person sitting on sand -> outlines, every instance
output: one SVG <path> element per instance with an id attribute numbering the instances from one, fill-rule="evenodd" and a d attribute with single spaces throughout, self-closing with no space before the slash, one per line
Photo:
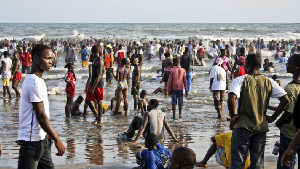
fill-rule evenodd
<path id="1" fill-rule="evenodd" d="M 79 116 L 83 114 L 79 109 L 80 105 L 83 101 L 83 97 L 81 95 L 77 97 L 77 98 L 73 103 L 71 107 L 71 116 Z"/>
<path id="2" fill-rule="evenodd" d="M 170 161 L 171 156 L 171 152 L 167 149 L 165 149 L 160 143 L 156 143 L 158 142 L 157 135 L 156 135 L 152 133 L 148 133 L 145 139 L 145 147 L 148 148 L 144 150 L 137 153 L 136 153 L 135 157 L 136 155 L 137 164 L 139 164 L 139 167 L 134 167 L 134 169 L 140 169 L 144 168 L 153 169 L 164 169 L 168 168 Z"/>
<path id="3" fill-rule="evenodd" d="M 180 147 L 174 150 L 170 160 L 169 169 L 189 169 L 193 169 L 195 164 L 196 164 L 196 155 L 194 151 L 192 149 L 184 147 Z"/>
<path id="4" fill-rule="evenodd" d="M 207 164 L 208 160 L 216 153 L 216 155 L 217 163 L 222 165 L 227 169 L 230 167 L 231 161 L 231 144 L 232 132 L 227 132 L 229 133 L 223 133 L 219 135 L 216 135 L 210 138 L 213 143 L 209 148 L 202 161 L 196 163 L 196 166 L 199 167 L 203 167 L 207 168 L 208 167 Z M 248 168 L 250 165 L 250 155 L 248 155 L 245 165 L 244 169 Z"/>

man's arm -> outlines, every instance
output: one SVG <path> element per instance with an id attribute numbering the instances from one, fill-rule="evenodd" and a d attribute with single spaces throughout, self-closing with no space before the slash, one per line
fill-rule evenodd
<path id="1" fill-rule="evenodd" d="M 296 137 L 293 139 L 288 148 L 283 155 L 281 159 L 281 166 L 285 165 L 285 166 L 289 167 L 290 165 L 290 160 L 292 157 L 294 153 L 295 148 L 300 144 L 300 130 L 298 130 Z"/>
<path id="2" fill-rule="evenodd" d="M 38 102 L 40 103 L 32 103 L 34 111 L 35 111 L 37 120 L 38 120 L 39 124 L 41 127 L 49 136 L 54 142 L 56 147 L 58 151 L 57 155 L 62 156 L 65 152 L 65 147 L 54 130 L 53 129 L 49 119 L 45 113 L 44 107 L 44 103 L 42 102 Z"/>
<path id="3" fill-rule="evenodd" d="M 164 125 L 167 131 L 176 142 L 178 142 L 178 141 L 175 136 L 175 135 L 172 130 L 167 121 L 167 119 L 165 115 L 164 117 Z"/>
<path id="4" fill-rule="evenodd" d="M 143 123 L 140 129 L 139 130 L 137 135 L 135 139 L 135 140 L 131 143 L 136 144 L 138 140 L 139 140 L 143 133 L 145 129 L 148 122 L 148 114 L 146 111 L 143 116 Z"/>
<path id="5" fill-rule="evenodd" d="M 277 118 L 285 109 L 289 103 L 290 101 L 287 94 L 285 95 L 279 99 L 280 101 L 278 108 L 276 110 L 272 116 L 265 115 L 269 123 L 270 123 L 274 122 Z"/>
<path id="6" fill-rule="evenodd" d="M 215 78 L 210 78 L 210 85 L 209 89 L 212 89 L 213 79 Z"/>

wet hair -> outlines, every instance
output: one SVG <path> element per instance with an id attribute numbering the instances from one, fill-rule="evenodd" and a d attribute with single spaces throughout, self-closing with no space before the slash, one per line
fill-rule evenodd
<path id="1" fill-rule="evenodd" d="M 83 101 L 83 97 L 81 95 L 77 97 L 77 101 L 83 102 L 81 101 Z"/>
<path id="2" fill-rule="evenodd" d="M 151 146 L 156 146 L 157 142 L 157 135 L 152 133 L 147 133 L 145 140 L 145 143 L 146 141 L 148 145 Z"/>
<path id="3" fill-rule="evenodd" d="M 143 95 L 144 97 L 147 93 L 146 90 L 142 90 L 140 93 L 140 97 L 143 98 Z"/>
<path id="4" fill-rule="evenodd" d="M 278 77 L 275 73 L 272 77 L 273 80 L 276 80 Z"/>
<path id="5" fill-rule="evenodd" d="M 170 53 L 164 53 L 164 55 L 166 58 L 170 57 Z"/>
<path id="6" fill-rule="evenodd" d="M 99 53 L 100 49 L 100 46 L 98 45 L 94 45 L 91 50 L 92 53 Z"/>
<path id="7" fill-rule="evenodd" d="M 178 57 L 174 58 L 173 59 L 173 64 L 176 65 L 177 64 L 178 66 L 180 62 L 180 58 Z"/>
<path id="8" fill-rule="evenodd" d="M 73 66 L 74 66 L 76 65 L 72 62 L 71 62 L 67 64 L 63 67 L 66 68 L 70 69 L 72 65 Z"/>
<path id="9" fill-rule="evenodd" d="M 267 65 L 269 66 L 273 66 L 273 62 L 271 62 Z"/>
<path id="10" fill-rule="evenodd" d="M 125 65 L 127 64 L 127 58 L 123 58 L 121 61 L 122 64 Z"/>
<path id="11" fill-rule="evenodd" d="M 296 67 L 298 67 L 299 70 L 300 66 L 300 54 L 296 54 L 292 55 L 289 59 L 293 58 L 293 62 Z"/>
<path id="12" fill-rule="evenodd" d="M 246 60 L 246 64 L 252 68 L 254 69 L 262 67 L 261 66 L 261 64 L 262 60 L 260 55 L 258 54 L 251 54 L 247 56 Z"/>
<path id="13" fill-rule="evenodd" d="M 8 51 L 4 51 L 3 53 L 4 57 L 8 56 L 9 52 L 8 54 Z"/>
<path id="14" fill-rule="evenodd" d="M 175 163 L 181 167 L 188 167 L 193 168 L 196 162 L 196 155 L 194 151 L 192 149 L 184 147 L 180 147 L 176 149 L 175 149 L 172 154 L 172 164 L 173 162 Z"/>
<path id="15" fill-rule="evenodd" d="M 33 57 L 36 56 L 41 57 L 43 51 L 47 49 L 51 49 L 51 48 L 43 44 L 36 44 L 33 48 L 31 52 L 31 53 Z"/>
<path id="16" fill-rule="evenodd" d="M 159 105 L 159 104 L 158 100 L 154 99 L 151 99 L 150 102 L 150 104 L 154 106 L 156 109 Z"/>

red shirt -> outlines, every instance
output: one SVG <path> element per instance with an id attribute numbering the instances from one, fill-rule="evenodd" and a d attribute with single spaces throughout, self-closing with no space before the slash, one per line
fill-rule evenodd
<path id="1" fill-rule="evenodd" d="M 30 66 L 30 62 L 32 61 L 31 54 L 28 52 L 23 52 L 20 56 L 20 58 L 19 58 L 22 64 L 22 65 L 29 66 Z"/>
<path id="2" fill-rule="evenodd" d="M 240 70 L 239 76 L 242 76 L 246 74 L 244 68 L 244 66 L 240 66 L 238 69 Z M 234 80 L 237 76 L 236 75 L 236 71 L 234 71 Z"/>
<path id="3" fill-rule="evenodd" d="M 71 86 L 74 90 L 75 88 L 75 83 L 74 85 L 75 76 L 74 78 L 73 74 L 74 73 L 68 72 L 65 77 L 65 79 L 69 79 L 70 83 L 67 83 L 66 87 L 67 87 Z"/>
<path id="4" fill-rule="evenodd" d="M 186 72 L 185 69 L 184 69 L 179 66 L 173 66 L 175 67 L 171 69 L 169 77 L 167 84 L 167 91 L 171 92 L 171 89 L 176 90 L 183 90 L 183 85 L 184 83 L 186 93 L 188 91 L 187 86 Z"/>
<path id="5" fill-rule="evenodd" d="M 124 57 L 125 56 L 125 52 L 121 50 L 119 50 L 118 53 L 117 59 L 117 63 L 120 67 L 121 64 L 121 61 Z"/>

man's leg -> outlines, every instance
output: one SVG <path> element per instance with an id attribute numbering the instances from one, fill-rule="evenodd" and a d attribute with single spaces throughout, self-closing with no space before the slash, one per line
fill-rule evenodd
<path id="1" fill-rule="evenodd" d="M 173 115 L 173 119 L 175 119 L 176 108 L 177 102 L 177 96 L 176 91 L 172 90 L 171 91 L 171 96 L 172 102 L 171 100 Z"/>
<path id="2" fill-rule="evenodd" d="M 291 165 L 290 167 L 286 167 L 286 166 L 281 167 L 281 161 L 280 163 L 283 154 L 284 154 L 290 144 L 292 140 L 293 139 L 290 139 L 284 136 L 284 134 L 280 132 L 280 139 L 279 154 L 277 164 L 277 169 L 287 169 L 291 168 L 290 169 L 294 168 L 296 156 L 297 150 L 298 152 L 298 146 L 294 151 L 294 153 L 291 159 L 290 160 L 290 165 Z"/>
<path id="3" fill-rule="evenodd" d="M 222 116 L 221 108 L 220 95 L 220 91 L 218 90 L 213 90 L 214 105 L 216 110 L 217 110 L 218 116 L 218 118 L 221 118 Z"/>
<path id="4" fill-rule="evenodd" d="M 242 129 L 234 129 L 232 134 L 231 145 L 231 164 L 230 169 L 242 169 L 244 168 L 248 153 L 251 137 L 252 139 L 253 134 L 252 132 L 246 129 L 240 128 Z M 252 158 L 251 161 L 252 163 Z"/>
<path id="5" fill-rule="evenodd" d="M 51 141 L 50 139 L 46 137 L 42 142 L 43 153 L 39 161 L 38 165 L 38 169 L 42 168 L 53 169 L 54 169 L 54 165 L 52 161 L 51 154 Z"/>
<path id="6" fill-rule="evenodd" d="M 103 107 L 102 100 L 97 100 L 98 108 L 98 123 L 99 125 L 102 121 Z"/>
<path id="7" fill-rule="evenodd" d="M 178 102 L 179 110 L 179 118 L 181 119 L 182 118 L 182 114 L 183 100 L 183 90 L 178 90 L 177 93 Z"/>
<path id="8" fill-rule="evenodd" d="M 38 167 L 39 160 L 42 154 L 42 143 L 40 142 L 36 142 L 22 141 L 18 144 L 21 146 L 19 152 L 18 168 L 22 168 L 35 169 Z"/>
<path id="9" fill-rule="evenodd" d="M 121 92 L 123 92 L 124 106 L 125 116 L 127 116 L 128 110 L 128 103 L 127 94 L 128 90 L 126 89 Z"/>
<path id="10" fill-rule="evenodd" d="M 263 169 L 264 167 L 264 154 L 266 138 L 266 132 L 261 132 L 263 133 L 255 133 L 251 139 L 250 146 L 249 145 L 250 156 L 250 160 L 251 164 L 250 165 L 250 169 Z"/>
<path id="11" fill-rule="evenodd" d="M 186 73 L 187 82 L 188 92 L 192 91 L 191 90 L 192 78 L 192 72 L 187 72 L 189 73 Z"/>
<path id="12" fill-rule="evenodd" d="M 142 124 L 142 118 L 138 116 L 135 116 L 130 125 L 130 126 L 127 131 L 126 134 L 127 137 L 130 138 L 134 137 L 135 131 L 135 130 L 139 130 L 141 128 Z"/>

